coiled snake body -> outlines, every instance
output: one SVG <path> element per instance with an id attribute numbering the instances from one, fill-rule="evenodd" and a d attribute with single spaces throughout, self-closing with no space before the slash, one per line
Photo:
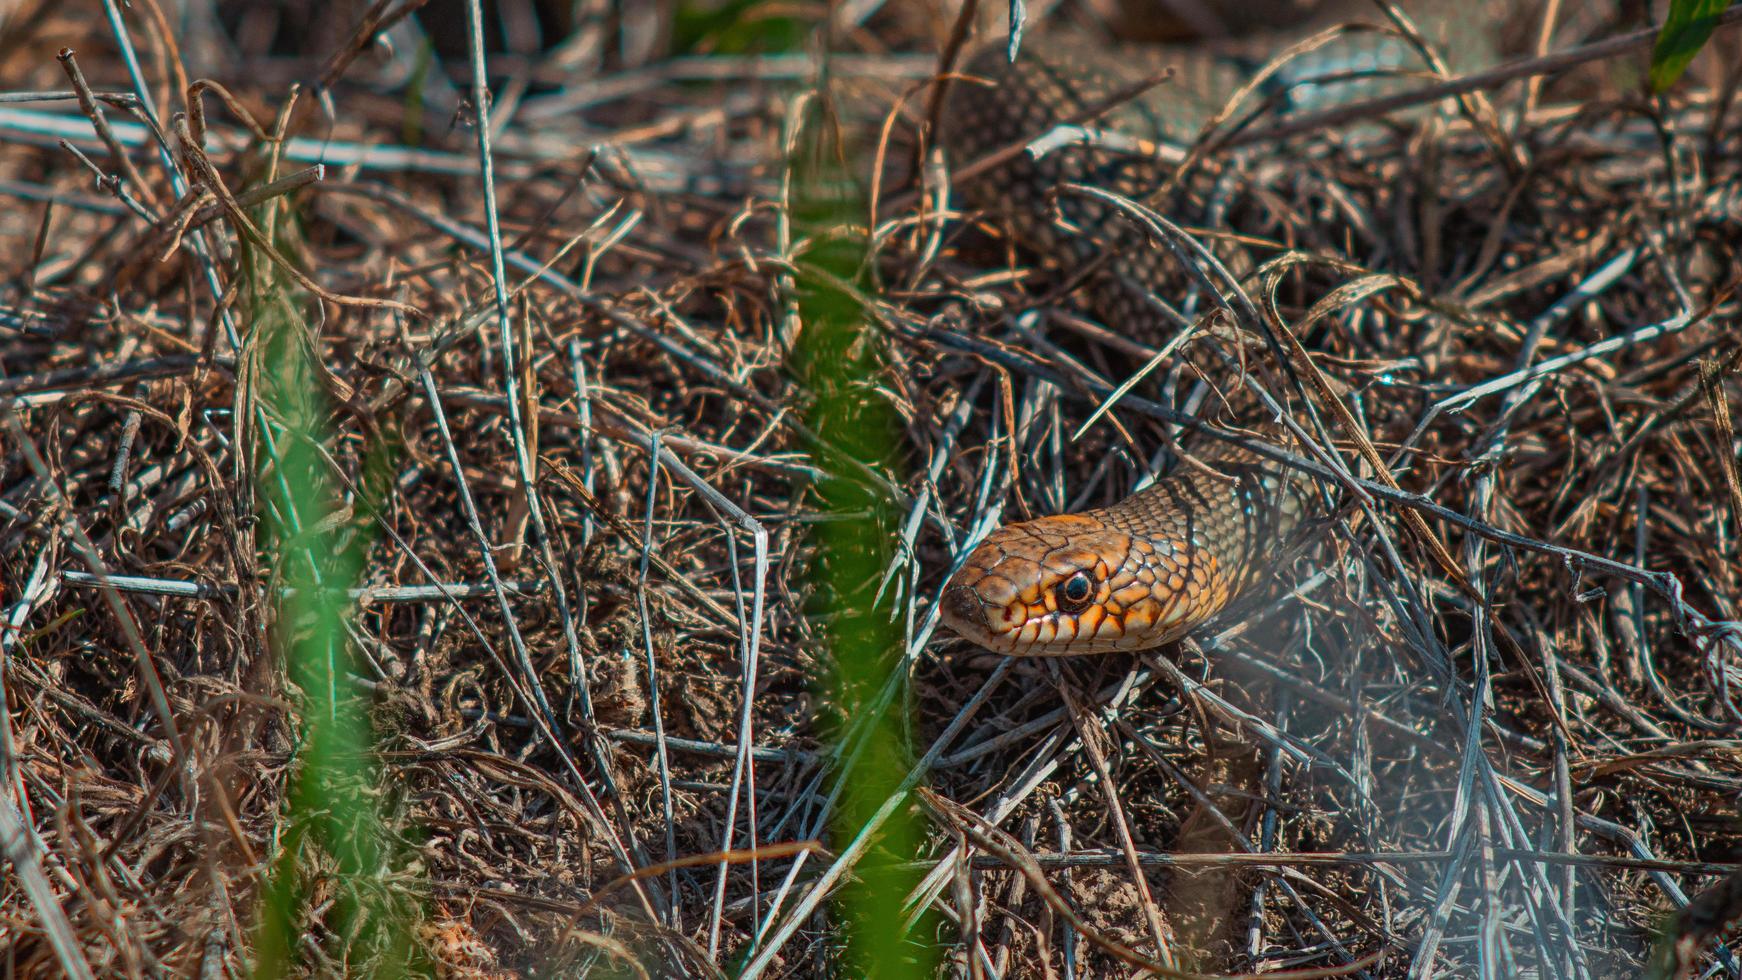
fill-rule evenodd
<path id="1" fill-rule="evenodd" d="M 1110 507 L 1013 524 L 998 529 L 976 548 L 942 593 L 941 618 L 955 633 L 999 653 L 1041 656 L 1147 649 L 1173 641 L 1215 616 L 1259 577 L 1309 507 L 1308 482 L 1253 455 L 1212 452 L 1204 458 L 1215 473 L 1189 466 Z M 1025 151 L 968 184 L 972 203 L 1007 223 L 1030 250 L 1065 277 L 1087 275 L 1082 292 L 1093 312 L 1117 329 L 1152 317 L 1149 293 L 1161 280 L 1161 252 L 1132 224 L 1099 199 L 1054 192 L 1067 183 L 1090 184 L 1140 199 L 1161 177 L 1156 163 L 1077 145 L 1037 157 Z M 964 68 L 993 87 L 957 81 L 946 101 L 938 134 L 957 166 L 1033 139 L 1106 106 L 1128 81 L 1104 69 L 1111 56 L 1071 45 L 1042 47 L 1031 40 L 1015 65 L 1007 61 L 1001 46 L 985 50 Z M 1186 52 L 1175 57 L 1176 79 L 1144 101 L 1120 108 L 1114 126 L 1144 126 L 1150 134 L 1189 140 L 1246 74 L 1228 61 Z M 1346 35 L 1343 57 L 1365 65 L 1399 63 L 1377 45 L 1402 43 L 1382 35 Z M 1443 41 L 1460 19 L 1446 16 L 1434 22 Z M 1463 60 L 1483 59 L 1464 39 Z M 1327 92 L 1319 85 L 1315 104 L 1323 105 Z M 1338 72 L 1321 58 L 1317 71 Z"/>

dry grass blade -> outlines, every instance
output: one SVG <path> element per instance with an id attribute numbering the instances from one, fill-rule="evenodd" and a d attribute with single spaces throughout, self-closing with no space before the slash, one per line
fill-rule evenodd
<path id="1" fill-rule="evenodd" d="M 1031 855 L 1005 833 L 973 813 L 933 793 L 921 790 L 919 795 L 941 819 L 956 826 L 979 847 L 1021 872 L 1052 909 L 1063 917 L 1079 935 L 1122 960 L 1154 975 L 1182 980 L 1211 980 L 1212 975 L 1182 972 L 1150 959 L 1096 930 L 1057 893 Z M 1280 977 L 1284 980 L 1306 980 L 1349 975 L 1372 967 L 1380 962 L 1382 954 L 1375 952 L 1342 967 L 1318 970 L 1288 970 L 1253 974 L 1219 975 L 1214 980 L 1257 980 Z"/>

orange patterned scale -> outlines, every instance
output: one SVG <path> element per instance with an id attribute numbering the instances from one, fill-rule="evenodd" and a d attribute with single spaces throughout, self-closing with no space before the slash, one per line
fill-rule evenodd
<path id="1" fill-rule="evenodd" d="M 1108 508 L 1008 525 L 987 536 L 947 585 L 940 605 L 943 622 L 963 637 L 998 652 L 1029 657 L 1147 649 L 1177 640 L 1215 615 L 1259 577 L 1282 538 L 1298 525 L 1307 505 L 1309 484 L 1249 454 L 1235 452 L 1210 462 L 1220 479 L 1189 466 Z"/>

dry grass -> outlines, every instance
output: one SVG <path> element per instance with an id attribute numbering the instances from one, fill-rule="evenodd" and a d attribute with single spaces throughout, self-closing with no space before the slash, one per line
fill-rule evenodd
<path id="1" fill-rule="evenodd" d="M 492 43 L 496 196 L 510 295 L 499 317 L 458 6 L 426 9 L 432 55 L 411 36 L 345 56 L 368 8 L 223 4 L 225 17 L 158 22 L 148 0 L 124 16 L 166 129 L 192 75 L 217 80 L 269 131 L 294 80 L 332 82 L 328 104 L 303 91 L 276 163 L 209 90 L 209 166 L 184 153 L 175 180 L 123 104 L 137 94 L 98 5 L 23 3 L 0 23 L 5 92 L 68 90 L 57 49 L 70 45 L 129 163 L 119 166 L 76 101 L 0 102 L 0 232 L 6 277 L 0 315 L 0 599 L 5 600 L 0 710 L 0 928 L 9 972 L 249 973 L 258 899 L 282 843 L 305 698 L 278 661 L 280 573 L 264 543 L 261 432 L 276 433 L 236 258 L 250 234 L 212 184 L 235 196 L 279 178 L 273 249 L 320 288 L 303 344 L 324 370 L 329 475 L 353 505 L 324 529 L 340 544 L 373 535 L 352 630 L 358 668 L 339 683 L 371 705 L 381 785 L 363 787 L 408 858 L 368 882 L 407 913 L 434 969 L 455 977 L 544 971 L 821 976 L 842 962 L 824 885 L 853 870 L 829 821 L 857 730 L 830 740 L 830 665 L 807 581 L 819 466 L 844 468 L 901 514 L 883 599 L 908 638 L 891 695 L 929 791 L 910 801 L 930 832 L 909 906 L 953 968 L 979 976 L 1115 975 L 1166 940 L 1177 960 L 1230 971 L 1362 964 L 1371 976 L 1402 976 L 1426 954 L 1448 975 L 1637 976 L 1660 916 L 1735 873 L 1742 834 L 1742 490 L 1737 479 L 1737 275 L 1742 263 L 1742 132 L 1732 71 L 1703 71 L 1661 102 L 1637 97 L 1626 59 L 1544 93 L 1496 142 L 1460 117 L 1230 149 L 1196 160 L 1158 209 L 1246 275 L 1226 324 L 1278 339 L 1243 351 L 1253 377 L 1290 406 L 1307 439 L 1276 446 L 1324 477 L 1328 506 L 1304 546 L 1279 551 L 1275 586 L 1183 649 L 1059 662 L 1001 661 L 933 631 L 932 600 L 955 555 L 996 521 L 1117 500 L 1153 467 L 1194 384 L 1189 357 L 1161 368 L 1076 439 L 1100 401 L 1170 339 L 1091 324 L 993 225 L 946 220 L 906 176 L 933 58 L 927 4 L 881 4 L 846 36 L 834 87 L 861 175 L 885 162 L 865 309 L 889 365 L 861 389 L 900 416 L 900 458 L 843 464 L 806 427 L 809 400 L 786 363 L 801 330 L 789 279 L 818 232 L 783 221 L 786 98 L 812 71 L 800 55 L 763 63 L 720 52 L 750 27 L 704 35 L 691 59 L 664 61 L 672 22 L 624 2 L 605 33 L 526 4 Z M 369 969 L 335 932 L 325 859 L 308 855 L 309 899 L 295 918 L 309 970 Z M 1692 956 L 1713 963 L 1732 898 L 1713 891 Z M 1218 305 L 1185 268 L 1169 298 L 1188 324 Z M 877 118 L 901 103 L 886 155 L 876 153 Z M 1522 106 L 1517 84 L 1493 95 L 1507 114 Z M 1742 63 L 1732 35 L 1711 62 Z"/>

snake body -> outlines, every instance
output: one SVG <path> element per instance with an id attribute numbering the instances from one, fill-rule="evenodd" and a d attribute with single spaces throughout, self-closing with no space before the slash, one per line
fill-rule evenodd
<path id="1" fill-rule="evenodd" d="M 986 537 L 947 584 L 939 608 L 944 624 L 969 640 L 1002 654 L 1041 656 L 1147 649 L 1177 640 L 1222 611 L 1236 596 L 1260 579 L 1272 556 L 1309 508 L 1308 484 L 1254 455 L 1209 452 L 1204 468 L 1186 467 L 1110 507 L 1006 525 Z M 970 202 L 1010 227 L 1020 242 L 1065 280 L 1083 276 L 1082 295 L 1091 311 L 1116 329 L 1158 323 L 1150 296 L 1162 279 L 1163 255 L 1136 226 L 1101 199 L 1059 191 L 1067 183 L 1094 185 L 1140 200 L 1163 175 L 1158 162 L 1074 144 L 1039 157 L 1024 151 L 968 184 Z M 968 61 L 964 72 L 990 82 L 990 86 L 956 82 L 945 102 L 939 137 L 958 166 L 1026 142 L 1106 108 L 1139 72 L 1107 70 L 1118 59 L 1078 44 L 1030 43 L 1014 64 L 998 45 Z M 1190 49 L 1172 52 L 1173 82 L 1102 117 L 1097 124 L 1173 141 L 1188 141 L 1249 74 L 1250 66 Z M 1370 33 L 1343 36 L 1342 46 L 1320 51 L 1309 70 L 1347 78 L 1362 68 L 1402 64 L 1396 38 Z M 1309 93 L 1298 109 L 1320 108 L 1330 99 L 1371 95 L 1375 79 L 1349 80 L 1341 93 L 1289 77 L 1289 87 Z M 1423 25 L 1434 38 L 1456 40 L 1465 65 L 1488 58 L 1456 31 L 1474 19 L 1442 16 Z M 1459 10 L 1443 3 L 1429 10 Z"/>

